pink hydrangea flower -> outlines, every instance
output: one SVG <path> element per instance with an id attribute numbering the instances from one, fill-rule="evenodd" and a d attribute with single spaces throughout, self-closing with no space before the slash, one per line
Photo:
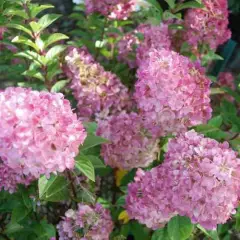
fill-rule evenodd
<path id="1" fill-rule="evenodd" d="M 96 0 L 85 0 L 86 10 L 86 14 L 91 14 L 95 12 L 99 13 L 111 19 L 126 20 L 134 10 L 134 2 L 131 0 L 100 0 L 102 1 Z"/>
<path id="2" fill-rule="evenodd" d="M 78 209 L 79 210 L 75 211 L 71 209 L 66 212 L 65 216 L 61 222 L 57 226 L 59 236 L 59 240 L 109 240 L 109 237 L 113 229 L 113 223 L 109 211 L 103 208 L 100 204 L 96 204 L 96 205 L 92 207 L 88 205 L 78 204 Z"/>
<path id="3" fill-rule="evenodd" d="M 154 138 L 150 137 L 146 130 L 144 129 L 143 124 L 141 117 L 135 113 L 125 114 L 127 113 L 122 113 L 117 116 L 112 116 L 104 120 L 99 122 L 99 126 L 97 132 L 97 134 L 109 140 L 111 142 L 102 145 L 101 154 L 106 164 L 114 168 L 125 169 L 129 170 L 129 169 L 141 167 L 146 167 L 156 159 L 159 151 L 158 145 L 159 141 Z"/>
<path id="4" fill-rule="evenodd" d="M 181 135 L 169 142 L 168 147 L 168 151 L 165 157 L 164 168 L 168 169 L 167 173 L 172 182 L 172 203 L 175 210 L 181 215 L 188 216 L 193 223 L 198 223 L 207 229 L 215 229 L 217 225 L 225 223 L 235 211 L 238 204 L 239 191 L 240 183 L 239 179 L 240 161 L 237 157 L 237 153 L 230 149 L 228 142 L 219 143 L 215 140 L 209 138 L 205 138 L 193 130 Z"/>
<path id="5" fill-rule="evenodd" d="M 189 127 L 204 123 L 211 117 L 210 97 L 210 81 L 205 75 L 203 68 L 201 68 L 199 64 L 193 63 L 186 57 L 182 56 L 175 52 L 167 50 L 157 50 L 153 49 L 149 54 L 149 58 L 144 61 L 140 66 L 137 73 L 138 80 L 135 86 L 135 99 L 145 122 L 145 127 L 155 136 L 164 136 L 170 133 L 175 134 L 179 132 L 184 131 Z"/>
<path id="6" fill-rule="evenodd" d="M 203 0 L 204 8 L 200 9 L 199 8 L 195 9 L 189 9 L 186 14 L 184 18 L 185 27 L 187 31 L 184 34 L 189 44 L 197 48 L 198 44 L 202 44 L 204 43 L 209 45 L 214 50 L 220 45 L 227 41 L 231 37 L 231 33 L 228 27 L 229 22 L 228 21 L 228 4 L 227 0 Z"/>
<path id="7" fill-rule="evenodd" d="M 78 152 L 79 145 L 82 144 L 86 136 L 85 131 L 81 122 L 77 120 L 77 116 L 72 111 L 69 100 L 64 99 L 63 94 L 33 91 L 29 89 L 19 88 L 8 88 L 0 94 L 0 156 L 5 164 L 20 174 L 30 175 L 38 177 L 42 174 L 48 175 L 53 172 L 62 172 L 66 169 L 72 169 L 74 166 L 74 158 Z"/>
<path id="8" fill-rule="evenodd" d="M 5 164 L 4 163 L 0 163 L 0 192 L 3 188 L 3 190 L 10 192 L 8 193 L 13 193 L 17 190 L 17 186 L 18 184 L 22 184 L 26 186 L 27 186 L 35 179 L 31 176 L 25 176 L 22 174 L 15 171 L 9 167 Z"/>
<path id="9" fill-rule="evenodd" d="M 73 89 L 73 93 L 75 97 L 78 102 L 79 116 L 80 117 L 87 120 L 96 117 L 103 118 L 110 114 L 115 114 L 122 111 L 124 109 L 130 109 L 132 102 L 128 90 L 121 82 L 119 78 L 114 74 L 110 72 L 105 71 L 103 67 L 95 61 L 85 48 L 78 49 L 76 48 L 70 48 L 66 57 L 66 62 L 65 71 L 68 76 L 72 81 L 71 88 Z"/>
<path id="10" fill-rule="evenodd" d="M 240 160 L 237 156 L 237 153 L 230 149 L 227 142 L 221 143 L 209 138 L 206 138 L 193 130 L 177 136 L 177 138 L 170 140 L 164 163 L 148 172 L 141 171 L 137 173 L 134 183 L 129 184 L 126 202 L 126 208 L 131 218 L 136 219 L 151 228 L 155 229 L 167 222 L 170 218 L 176 214 L 189 217 L 193 223 L 197 223 L 208 229 L 215 229 L 218 224 L 223 224 L 236 212 L 235 209 L 238 205 L 240 181 L 239 182 L 240 173 Z"/>
<path id="11" fill-rule="evenodd" d="M 167 169 L 158 167 L 153 169 L 150 171 L 144 172 L 143 170 L 139 169 L 136 174 L 135 178 L 135 182 L 128 184 L 128 194 L 126 200 L 126 209 L 130 218 L 138 220 L 141 223 L 146 225 L 147 227 L 155 230 L 164 226 L 176 213 L 172 207 L 171 198 L 172 197 L 170 193 L 171 189 L 171 185 L 168 185 L 168 181 L 171 182 L 168 176 Z"/>
<path id="12" fill-rule="evenodd" d="M 162 24 L 159 26 L 155 26 L 148 24 L 140 24 L 135 31 L 127 34 L 120 40 L 118 44 L 119 54 L 119 59 L 125 62 L 132 68 L 139 66 L 148 57 L 150 49 L 153 48 L 157 50 L 166 49 L 171 49 L 171 42 L 168 30 L 168 24 Z M 137 35 L 141 33 L 143 38 L 144 39 L 140 40 Z M 136 58 L 134 57 L 136 53 Z"/>

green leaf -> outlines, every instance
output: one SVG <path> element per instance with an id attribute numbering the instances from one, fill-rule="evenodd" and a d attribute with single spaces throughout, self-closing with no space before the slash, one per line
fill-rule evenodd
<path id="1" fill-rule="evenodd" d="M 69 37 L 64 34 L 60 33 L 53 33 L 55 34 L 51 34 L 45 42 L 45 47 L 47 47 L 56 42 L 62 40 L 68 39 Z"/>
<path id="2" fill-rule="evenodd" d="M 163 228 L 156 230 L 153 234 L 151 240 L 170 240 L 170 239 L 168 235 L 167 228 Z"/>
<path id="3" fill-rule="evenodd" d="M 23 205 L 20 205 L 20 206 L 14 209 L 13 210 L 11 218 L 11 221 L 14 223 L 18 223 L 26 217 L 30 212 L 30 210 Z"/>
<path id="4" fill-rule="evenodd" d="M 25 45 L 30 46 L 36 50 L 38 53 L 39 49 L 36 44 L 29 39 L 23 36 L 17 36 L 11 40 L 13 41 L 11 42 L 16 43 L 20 43 Z"/>
<path id="5" fill-rule="evenodd" d="M 88 158 L 91 162 L 95 169 L 100 168 L 106 168 L 106 167 L 102 161 L 101 159 L 96 156 L 92 155 L 87 155 Z"/>
<path id="6" fill-rule="evenodd" d="M 88 134 L 86 139 L 85 140 L 83 144 L 80 148 L 81 151 L 91 148 L 95 146 L 100 145 L 104 143 L 109 143 L 109 141 L 101 137 L 97 136 L 93 134 Z"/>
<path id="7" fill-rule="evenodd" d="M 66 180 L 63 176 L 59 176 L 55 175 L 52 174 L 48 180 L 46 177 L 47 176 L 43 176 L 38 180 L 39 198 L 44 200 L 53 202 L 57 202 L 61 201 L 66 200 L 69 198 L 69 194 L 67 186 L 68 186 L 68 182 Z"/>
<path id="8" fill-rule="evenodd" d="M 56 232 L 55 228 L 52 224 L 48 224 L 46 220 L 42 220 L 39 224 L 39 222 L 34 225 L 33 230 L 36 234 L 39 237 L 36 239 L 41 240 L 48 240 L 52 237 L 54 237 L 56 236 Z"/>
<path id="9" fill-rule="evenodd" d="M 59 80 L 61 81 L 56 82 L 51 89 L 51 92 L 60 92 L 69 82 L 69 80 Z"/>
<path id="10" fill-rule="evenodd" d="M 96 122 L 84 122 L 83 124 L 88 134 L 95 134 L 97 129 L 97 125 Z"/>
<path id="11" fill-rule="evenodd" d="M 7 26 L 6 24 L 7 28 L 12 28 L 20 30 L 26 33 L 30 36 L 33 37 L 31 30 L 24 26 L 19 24 L 7 24 Z"/>
<path id="12" fill-rule="evenodd" d="M 209 120 L 208 124 L 217 128 L 220 128 L 223 122 L 223 119 L 221 115 L 219 115 L 215 117 L 210 120 Z"/>
<path id="13" fill-rule="evenodd" d="M 138 224 L 140 223 L 133 221 L 135 222 L 131 222 L 130 225 L 131 225 L 130 230 L 131 233 L 134 237 L 134 239 L 141 240 L 147 240 L 151 239 L 149 237 L 149 232 L 147 231 L 149 231 L 144 225 Z"/>
<path id="14" fill-rule="evenodd" d="M 93 165 L 89 159 L 88 158 L 88 157 L 80 153 L 76 158 L 76 160 L 75 158 L 76 162 L 75 165 L 77 169 L 90 179 L 90 180 L 95 181 L 95 174 Z"/>
<path id="15" fill-rule="evenodd" d="M 165 2 L 167 2 L 170 8 L 173 9 L 175 6 L 175 0 L 165 0 Z"/>
<path id="16" fill-rule="evenodd" d="M 9 8 L 7 9 L 3 12 L 3 15 L 12 16 L 17 16 L 21 17 L 25 19 L 28 19 L 28 17 L 27 13 L 23 10 Z"/>
<path id="17" fill-rule="evenodd" d="M 214 51 L 210 50 L 209 50 L 207 54 L 203 55 L 202 60 L 202 64 L 205 66 L 209 64 L 209 62 L 210 62 L 218 60 L 224 60 L 221 56 L 215 53 Z"/>
<path id="18" fill-rule="evenodd" d="M 157 0 L 146 0 L 146 2 L 150 3 L 152 6 L 162 14 L 163 11 L 161 6 L 158 2 Z"/>
<path id="19" fill-rule="evenodd" d="M 181 14 L 177 13 L 179 14 L 174 14 L 167 10 L 165 12 L 164 10 L 163 16 L 163 20 L 176 19 L 181 19 Z"/>
<path id="20" fill-rule="evenodd" d="M 29 7 L 30 9 L 30 14 L 32 18 L 35 18 L 38 14 L 44 10 L 51 8 L 54 8 L 54 6 L 49 4 L 43 5 L 35 4 L 31 3 Z"/>
<path id="21" fill-rule="evenodd" d="M 53 47 L 47 52 L 46 57 L 46 59 L 47 63 L 51 62 L 53 60 L 63 52 L 66 48 L 66 46 L 62 45 L 58 45 Z"/>
<path id="22" fill-rule="evenodd" d="M 6 227 L 6 230 L 3 232 L 6 234 L 11 234 L 21 231 L 24 227 L 17 223 L 10 222 Z"/>
<path id="23" fill-rule="evenodd" d="M 184 240 L 188 239 L 191 235 L 193 230 L 193 225 L 190 220 L 189 218 L 181 216 L 175 216 L 168 222 L 167 231 L 168 229 L 168 234 L 171 240 Z"/>
<path id="24" fill-rule="evenodd" d="M 40 32 L 40 28 L 41 28 L 40 24 L 36 23 L 38 22 L 33 21 L 29 23 L 30 26 L 32 30 L 35 34 L 38 34 Z"/>
<path id="25" fill-rule="evenodd" d="M 47 14 L 45 15 L 39 19 L 38 23 L 40 26 L 40 31 L 43 31 L 45 29 L 59 18 L 62 15 L 56 14 Z"/>
<path id="26" fill-rule="evenodd" d="M 48 79 L 52 80 L 55 76 L 61 73 L 62 73 L 62 71 L 59 65 L 59 61 L 56 61 L 59 59 L 55 59 L 55 61 L 53 60 L 49 65 L 48 63 L 48 68 L 47 79 Z"/>
<path id="27" fill-rule="evenodd" d="M 42 58 L 38 53 L 28 50 L 26 51 L 17 53 L 17 54 L 14 55 L 16 56 L 26 58 L 35 62 L 35 63 L 41 65 L 39 66 L 43 65 Z"/>
<path id="28" fill-rule="evenodd" d="M 216 230 L 214 231 L 213 229 L 212 231 L 204 229 L 202 226 L 198 225 L 196 226 L 208 237 L 213 240 L 219 240 L 218 234 Z"/>
<path id="29" fill-rule="evenodd" d="M 175 10 L 174 8 L 174 12 L 176 12 L 180 11 L 184 9 L 191 8 L 202 8 L 205 6 L 199 1 L 188 1 L 190 2 L 186 2 L 177 4 Z"/>
<path id="30" fill-rule="evenodd" d="M 120 197 L 119 197 L 117 201 L 116 202 L 116 206 L 119 207 L 123 207 L 125 205 L 126 201 L 126 196 L 125 195 Z"/>
<path id="31" fill-rule="evenodd" d="M 231 96 L 234 97 L 235 100 L 240 103 L 240 95 L 235 91 L 227 87 L 220 88 L 222 89 L 222 90 Z"/>

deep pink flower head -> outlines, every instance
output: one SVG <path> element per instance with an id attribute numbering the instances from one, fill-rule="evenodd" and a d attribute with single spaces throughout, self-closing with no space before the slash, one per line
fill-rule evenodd
<path id="1" fill-rule="evenodd" d="M 210 106 L 210 80 L 205 76 L 203 68 L 201 68 L 199 64 L 193 63 L 186 57 L 182 56 L 175 52 L 167 50 L 157 50 L 153 49 L 149 54 L 149 58 L 142 64 L 140 66 L 137 73 L 138 80 L 135 86 L 135 99 L 139 109 L 144 118 L 146 128 L 151 131 L 152 135 L 157 136 L 164 136 L 170 133 L 175 134 L 179 132 L 184 131 L 189 127 L 203 123 L 210 119 L 212 110 Z"/>
<path id="2" fill-rule="evenodd" d="M 144 172 L 143 170 L 139 169 L 136 174 L 135 178 L 135 182 L 128 184 L 128 194 L 126 200 L 126 209 L 130 218 L 138 220 L 141 223 L 154 230 L 164 226 L 176 213 L 172 207 L 171 198 L 171 185 L 167 184 L 172 182 L 168 177 L 167 168 L 162 168 L 156 167 L 150 171 Z"/>
<path id="3" fill-rule="evenodd" d="M 95 12 L 99 13 L 111 19 L 126 20 L 134 10 L 134 1 L 132 0 L 85 0 L 86 10 L 86 14 L 91 14 Z"/>
<path id="4" fill-rule="evenodd" d="M 231 33 L 228 27 L 228 0 L 203 0 L 204 8 L 200 9 L 189 9 L 186 14 L 184 20 L 185 26 L 187 31 L 184 34 L 188 43 L 194 47 L 196 47 L 200 44 L 204 43 L 209 45 L 214 50 L 220 45 L 227 41 L 231 37 Z"/>
<path id="5" fill-rule="evenodd" d="M 117 116 L 112 116 L 105 120 L 99 122 L 99 126 L 97 132 L 97 134 L 109 140 L 111 142 L 102 145 L 101 154 L 106 164 L 114 168 L 125 169 L 129 170 L 129 169 L 141 167 L 146 167 L 156 159 L 159 151 L 159 147 L 158 145 L 159 141 L 154 138 L 150 137 L 146 130 L 144 129 L 142 119 L 138 114 L 134 113 L 126 114 L 127 113 L 122 113 Z"/>
<path id="6" fill-rule="evenodd" d="M 5 164 L 4 163 L 0 163 L 0 192 L 2 189 L 11 193 L 15 192 L 17 190 L 17 186 L 18 184 L 22 184 L 26 186 L 27 186 L 35 179 L 31 176 L 25 176 L 22 174 L 12 169 Z"/>
<path id="7" fill-rule="evenodd" d="M 81 122 L 77 120 L 77 116 L 72 111 L 69 100 L 64 99 L 63 94 L 33 91 L 29 89 L 19 88 L 8 88 L 0 94 L 0 156 L 5 164 L 20 174 L 31 175 L 38 177 L 42 174 L 48 175 L 52 172 L 62 172 L 66 169 L 72 169 L 74 166 L 74 158 L 78 152 L 79 145 L 82 144 L 86 136 L 85 131 Z"/>
<path id="8" fill-rule="evenodd" d="M 100 204 L 96 204 L 96 205 L 92 207 L 88 205 L 78 204 L 78 209 L 79 210 L 75 211 L 71 209 L 66 212 L 63 220 L 59 223 L 57 227 L 59 235 L 59 240 L 109 240 L 110 235 L 113 229 L 113 223 L 110 214 L 108 210 L 103 208 Z"/>
<path id="9" fill-rule="evenodd" d="M 172 182 L 172 200 L 173 208 L 181 215 L 189 217 L 193 223 L 198 223 L 207 229 L 215 229 L 217 225 L 225 223 L 235 211 L 235 209 L 238 205 L 238 199 L 240 183 L 240 159 L 237 158 L 237 153 L 230 149 L 228 142 L 220 143 L 210 138 L 206 138 L 193 130 L 180 135 L 175 139 L 171 140 L 168 145 L 168 151 L 165 157 L 165 161 L 163 167 L 168 169 L 167 173 Z"/>
<path id="10" fill-rule="evenodd" d="M 162 24 L 159 26 L 155 26 L 148 24 L 140 24 L 135 31 L 127 34 L 120 40 L 118 44 L 119 54 L 119 60 L 126 62 L 129 66 L 133 68 L 139 66 L 148 57 L 150 49 L 153 48 L 157 50 L 166 49 L 171 49 L 171 43 L 167 24 Z M 142 35 L 140 38 L 136 35 Z M 136 58 L 135 56 L 136 53 Z"/>
<path id="11" fill-rule="evenodd" d="M 71 87 L 73 91 L 74 96 L 78 102 L 79 117 L 88 119 L 93 118 L 97 116 L 101 118 L 106 116 L 110 114 L 115 114 L 122 111 L 124 109 L 129 109 L 131 106 L 131 99 L 127 88 L 123 85 L 118 77 L 114 74 L 110 72 L 105 71 L 103 67 L 95 61 L 85 48 L 69 48 L 66 58 L 65 72 L 72 81 Z"/>

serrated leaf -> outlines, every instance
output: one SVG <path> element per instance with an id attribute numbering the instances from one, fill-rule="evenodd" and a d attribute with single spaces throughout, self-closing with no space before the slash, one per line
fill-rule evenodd
<path id="1" fill-rule="evenodd" d="M 94 168 L 91 162 L 88 158 L 88 157 L 80 153 L 76 158 L 75 161 L 75 165 L 77 169 L 90 179 L 90 180 L 95 181 L 95 175 Z"/>
<path id="2" fill-rule="evenodd" d="M 40 31 L 43 31 L 45 29 L 59 18 L 62 15 L 56 14 L 47 14 L 43 16 L 39 19 L 38 23 L 40 26 Z"/>
<path id="3" fill-rule="evenodd" d="M 175 1 L 177 0 L 165 0 L 166 3 L 167 1 L 167 3 L 172 10 L 175 6 Z"/>
<path id="4" fill-rule="evenodd" d="M 219 240 L 218 234 L 216 230 L 214 231 L 213 229 L 212 231 L 204 229 L 202 226 L 198 225 L 196 226 L 208 237 L 213 240 Z"/>
<path id="5" fill-rule="evenodd" d="M 155 7 L 155 9 L 157 9 L 161 14 L 163 11 L 161 5 L 159 4 L 157 0 L 147 0 L 145 1 L 151 4 L 151 5 Z"/>
<path id="6" fill-rule="evenodd" d="M 153 234 L 151 240 L 170 240 L 170 239 L 168 235 L 167 228 L 163 228 L 156 230 Z"/>
<path id="7" fill-rule="evenodd" d="M 19 207 L 13 209 L 12 215 L 11 217 L 11 221 L 14 223 L 18 223 L 22 220 L 30 213 L 30 209 L 26 208 L 24 205 L 20 205 Z"/>
<path id="8" fill-rule="evenodd" d="M 100 168 L 106 168 L 106 167 L 102 161 L 101 159 L 96 156 L 92 155 L 87 155 L 88 158 L 91 162 L 95 169 Z"/>
<path id="9" fill-rule="evenodd" d="M 40 32 L 40 28 L 41 28 L 40 24 L 34 21 L 31 21 L 29 24 L 32 30 L 35 34 L 38 34 Z"/>
<path id="10" fill-rule="evenodd" d="M 51 92 L 60 92 L 69 82 L 69 80 L 59 80 L 61 81 L 56 82 L 51 89 Z"/>
<path id="11" fill-rule="evenodd" d="M 6 227 L 6 230 L 3 232 L 6 234 L 11 234 L 21 231 L 24 227 L 17 223 L 10 222 Z"/>
<path id="12" fill-rule="evenodd" d="M 33 37 L 31 30 L 24 26 L 19 24 L 10 24 L 12 23 L 5 25 L 9 28 L 12 28 L 20 30 L 26 33 L 30 36 Z"/>
<path id="13" fill-rule="evenodd" d="M 69 196 L 68 187 L 67 189 L 68 184 L 66 180 L 63 176 L 54 175 L 52 174 L 48 180 L 46 177 L 47 176 L 43 176 L 38 180 L 39 198 L 48 201 L 56 202 L 60 201 L 67 200 Z"/>
<path id="14" fill-rule="evenodd" d="M 46 56 L 46 60 L 48 64 L 51 60 L 53 60 L 63 52 L 66 48 L 66 46 L 62 45 L 58 45 L 53 47 L 47 52 Z"/>
<path id="15" fill-rule="evenodd" d="M 51 46 L 50 45 L 61 40 L 69 39 L 69 37 L 64 34 L 60 33 L 53 33 L 55 34 L 51 34 L 45 42 L 44 46 L 45 44 L 45 47 Z"/>
<path id="16" fill-rule="evenodd" d="M 201 2 L 197 1 L 188 1 L 190 2 L 186 2 L 177 4 L 174 10 L 174 12 L 176 12 L 180 11 L 184 9 L 193 8 L 203 8 L 204 6 Z"/>
<path id="17" fill-rule="evenodd" d="M 40 13 L 44 10 L 51 8 L 54 8 L 54 6 L 49 4 L 43 5 L 35 4 L 31 3 L 30 7 L 29 5 L 30 10 L 30 14 L 32 18 L 34 18 Z"/>
<path id="18" fill-rule="evenodd" d="M 215 126 L 213 127 L 220 128 L 223 122 L 223 119 L 221 115 L 214 117 L 210 120 L 209 119 L 208 125 Z"/>
<path id="19" fill-rule="evenodd" d="M 192 233 L 194 227 L 189 218 L 181 216 L 175 216 L 169 221 L 167 226 L 168 234 L 171 240 L 185 240 L 189 238 Z"/>
<path id="20" fill-rule="evenodd" d="M 21 36 L 17 36 L 11 40 L 13 41 L 11 42 L 16 43 L 20 43 L 25 45 L 30 46 L 36 50 L 37 51 L 39 51 L 39 49 L 36 44 L 29 39 L 25 37 Z"/>
<path id="21" fill-rule="evenodd" d="M 30 60 L 32 60 L 37 64 L 43 65 L 42 59 L 40 55 L 38 53 L 28 50 L 26 51 L 17 53 L 17 54 L 14 55 L 16 56 L 26 58 Z"/>
<path id="22" fill-rule="evenodd" d="M 83 144 L 80 148 L 81 151 L 83 151 L 87 149 L 91 148 L 95 146 L 100 145 L 104 143 L 108 143 L 109 141 L 101 137 L 97 136 L 93 134 L 88 134 L 86 139 L 85 140 Z"/>
<path id="23" fill-rule="evenodd" d="M 3 12 L 3 15 L 12 16 L 17 16 L 21 17 L 25 19 L 28 19 L 28 15 L 27 14 L 24 10 L 14 9 L 9 8 L 7 9 Z"/>

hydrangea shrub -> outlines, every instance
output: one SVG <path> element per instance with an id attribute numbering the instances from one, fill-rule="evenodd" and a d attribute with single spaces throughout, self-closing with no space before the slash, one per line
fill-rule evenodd
<path id="1" fill-rule="evenodd" d="M 240 164 L 239 84 L 238 76 L 226 67 L 213 76 L 212 69 L 218 60 L 225 61 L 218 51 L 231 37 L 231 31 L 228 27 L 229 12 L 227 0 L 195 0 L 191 1 L 171 0 L 160 1 L 154 0 L 73 0 L 73 14 L 61 18 L 50 3 L 42 5 L 30 0 L 3 0 L 0 6 L 0 102 L 0 239 L 23 240 L 150 240 L 237 239 L 239 234 Z"/>

